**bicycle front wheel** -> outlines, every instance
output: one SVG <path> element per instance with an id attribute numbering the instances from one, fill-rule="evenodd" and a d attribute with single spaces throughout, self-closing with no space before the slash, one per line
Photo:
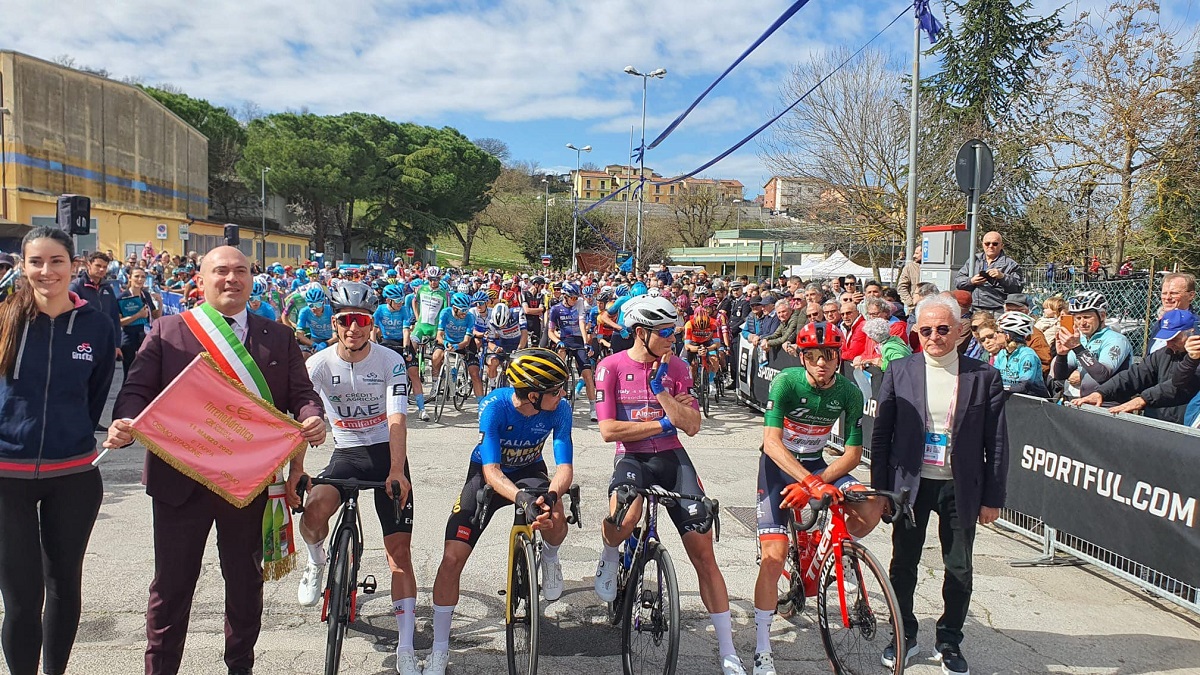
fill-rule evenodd
<path id="1" fill-rule="evenodd" d="M 885 569 L 866 547 L 847 539 L 843 544 L 843 586 L 839 588 L 835 556 L 830 552 L 822 566 L 820 587 L 817 596 L 818 623 L 825 648 L 834 672 L 839 675 L 879 674 L 884 649 L 891 645 L 898 654 L 903 654 L 903 626 L 894 591 Z M 904 670 L 904 658 L 897 658 L 889 672 L 899 675 Z"/>
<path id="2" fill-rule="evenodd" d="M 675 672 L 680 638 L 680 615 L 678 585 L 671 558 L 665 548 L 655 542 L 651 542 L 642 560 L 636 562 L 626 586 L 622 627 L 623 669 L 625 675 L 660 673 L 670 675 Z"/>
<path id="3" fill-rule="evenodd" d="M 468 366 L 465 359 L 460 359 L 458 364 L 457 375 L 454 379 L 453 388 L 453 404 L 456 411 L 462 411 L 471 391 L 471 383 Z"/>
<path id="4" fill-rule="evenodd" d="M 337 535 L 327 587 L 328 596 L 326 618 L 327 624 L 327 639 L 325 669 L 325 675 L 334 675 L 338 673 L 343 642 L 350 616 L 354 589 L 351 573 L 354 551 L 354 543 L 351 531 L 343 528 Z"/>
<path id="5" fill-rule="evenodd" d="M 700 370 L 700 380 L 697 384 L 701 408 L 705 418 L 711 417 L 710 406 L 710 401 L 711 397 L 709 389 L 708 371 L 705 367 Z"/>
<path id="6" fill-rule="evenodd" d="M 434 412 L 433 421 L 438 424 L 446 407 L 447 401 L 450 395 L 449 358 L 445 358 L 437 377 L 438 389 L 432 393 L 435 398 L 433 400 Z"/>
<path id="7" fill-rule="evenodd" d="M 506 626 L 506 643 L 509 671 L 510 675 L 533 675 L 537 670 L 540 611 L 536 553 L 533 542 L 524 534 L 518 534 L 510 567 L 509 587 L 507 591 Z"/>

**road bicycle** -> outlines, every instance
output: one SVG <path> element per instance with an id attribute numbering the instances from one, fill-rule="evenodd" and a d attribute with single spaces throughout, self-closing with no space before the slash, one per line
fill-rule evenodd
<path id="1" fill-rule="evenodd" d="M 539 652 L 540 590 L 539 574 L 542 543 L 540 534 L 531 527 L 531 520 L 522 508 L 514 504 L 514 520 L 509 536 L 507 579 L 505 590 L 499 592 L 505 599 L 506 649 L 509 675 L 533 675 L 537 670 Z M 471 522 L 478 527 L 483 526 L 494 491 L 490 485 L 485 485 L 476 492 L 476 510 Z M 565 496 L 569 497 L 567 523 L 581 527 L 579 485 L 572 485 Z M 542 496 L 552 509 L 557 498 L 546 488 L 521 488 L 534 497 Z"/>
<path id="2" fill-rule="evenodd" d="M 713 529 L 715 541 L 720 539 L 719 501 L 700 495 L 689 495 L 668 491 L 658 485 L 646 489 L 622 484 L 616 489 L 617 511 L 605 520 L 616 527 L 622 522 L 638 495 L 644 497 L 642 523 L 619 548 L 616 598 L 608 604 L 608 621 L 614 626 L 620 624 L 622 632 L 623 674 L 628 675 L 656 673 L 673 674 L 677 665 L 680 637 L 680 611 L 678 582 L 670 555 L 661 541 L 657 530 L 659 505 L 669 507 L 680 501 L 698 501 L 705 510 L 706 519 L 695 531 L 703 533 Z"/>
<path id="3" fill-rule="evenodd" d="M 802 611 L 807 598 L 815 597 L 819 631 L 833 671 L 839 675 L 878 674 L 884 649 L 891 645 L 899 655 L 904 655 L 902 619 L 887 570 L 862 543 L 853 539 L 846 528 L 844 503 L 835 503 L 826 495 L 821 501 L 811 500 L 807 506 L 792 510 L 787 533 L 789 545 L 783 573 L 780 578 L 777 614 L 786 619 Z M 907 525 L 913 524 L 910 490 L 906 488 L 899 493 L 874 490 L 850 490 L 843 493 L 846 502 L 858 503 L 874 496 L 890 500 L 895 514 L 904 514 Z M 896 658 L 890 672 L 898 675 L 903 672 L 905 658 Z"/>
<path id="4" fill-rule="evenodd" d="M 711 406 L 714 401 L 719 402 L 724 390 L 724 373 L 718 360 L 719 348 L 710 346 L 698 366 L 693 366 L 694 383 L 700 407 L 705 417 L 711 417 Z"/>
<path id="5" fill-rule="evenodd" d="M 462 411 L 466 400 L 473 395 L 473 390 L 465 359 L 462 354 L 448 346 L 443 348 L 443 362 L 437 378 L 439 382 L 438 391 L 434 392 L 432 401 L 434 410 L 433 422 L 439 422 L 448 402 L 452 402 L 454 407 L 458 411 Z"/>
<path id="6" fill-rule="evenodd" d="M 484 341 L 480 356 L 481 368 L 481 377 L 484 377 L 484 383 L 485 395 L 496 389 L 509 386 L 506 372 L 508 363 L 510 358 L 510 353 L 506 351 L 498 353 L 494 352 L 488 353 L 487 348 L 488 342 Z M 497 368 L 497 377 L 495 386 L 490 386 L 486 378 L 487 368 L 487 362 L 493 357 L 497 358 L 499 362 Z"/>
<path id="7" fill-rule="evenodd" d="M 361 481 L 357 479 L 331 479 L 301 476 L 297 489 L 301 503 L 292 513 L 304 512 L 304 497 L 310 486 L 329 485 L 338 489 L 343 500 L 336 526 L 331 530 L 327 580 L 323 593 L 321 620 L 328 624 L 324 675 L 336 675 L 339 670 L 343 642 L 348 626 L 357 619 L 357 592 L 360 587 L 364 594 L 373 594 L 377 589 L 377 583 L 373 575 L 366 575 L 360 583 L 358 577 L 363 549 L 361 518 L 358 507 L 359 491 L 370 489 L 386 489 L 383 482 Z M 400 500 L 400 484 L 393 480 L 392 489 L 395 520 L 399 521 L 402 516 L 403 505 Z"/>

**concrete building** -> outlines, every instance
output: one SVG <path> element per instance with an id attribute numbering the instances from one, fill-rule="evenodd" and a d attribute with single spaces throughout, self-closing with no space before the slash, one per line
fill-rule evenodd
<path id="1" fill-rule="evenodd" d="M 33 226 L 55 225 L 57 196 L 68 193 L 91 197 L 92 233 L 77 238 L 78 251 L 106 251 L 121 259 L 140 252 L 148 242 L 155 250 L 176 253 L 194 250 L 202 253 L 223 242 L 223 223 L 208 221 L 208 139 L 137 87 L 11 51 L 0 51 L 0 249 L 16 251 L 21 237 Z M 267 259 L 293 262 L 308 257 L 307 237 L 278 234 L 267 239 Z M 256 231 L 242 228 L 243 250 L 257 259 L 262 243 L 254 241 Z"/>
<path id="2" fill-rule="evenodd" d="M 810 206 L 818 202 L 828 187 L 821 182 L 810 178 L 798 177 L 773 176 L 764 186 L 763 207 L 767 209 L 773 214 L 786 214 L 790 208 Z"/>

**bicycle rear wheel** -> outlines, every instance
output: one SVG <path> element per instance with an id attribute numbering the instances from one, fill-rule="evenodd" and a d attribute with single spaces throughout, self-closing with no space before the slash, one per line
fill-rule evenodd
<path id="1" fill-rule="evenodd" d="M 886 571 L 870 551 L 857 542 L 846 540 L 843 544 L 846 620 L 843 619 L 843 593 L 839 591 L 835 556 L 830 552 L 822 566 L 820 587 L 817 597 L 818 622 L 823 642 L 834 672 L 840 675 L 879 674 L 883 650 L 890 644 L 898 654 L 903 654 L 903 627 L 894 592 Z M 889 672 L 899 675 L 904 670 L 904 658 L 897 658 Z"/>
<path id="2" fill-rule="evenodd" d="M 343 642 L 349 620 L 354 587 L 351 578 L 352 560 L 354 545 L 352 534 L 349 529 L 343 529 L 338 533 L 333 551 L 333 557 L 327 585 L 327 638 L 325 668 L 325 675 L 334 675 L 338 673 Z"/>
<path id="3" fill-rule="evenodd" d="M 707 418 L 711 417 L 710 407 L 711 403 L 710 400 L 711 398 L 709 389 L 708 374 L 709 372 L 707 367 L 701 367 L 699 371 L 700 375 L 700 380 L 696 384 L 697 390 L 699 394 L 700 404 L 703 414 Z"/>
<path id="4" fill-rule="evenodd" d="M 506 643 L 509 671 L 510 675 L 533 675 L 537 670 L 540 611 L 537 572 L 537 561 L 533 542 L 524 534 L 518 534 L 512 554 L 506 613 Z"/>
<path id="5" fill-rule="evenodd" d="M 635 563 L 634 569 L 627 582 L 624 601 L 622 629 L 623 672 L 627 675 L 635 675 L 655 673 L 673 674 L 676 668 L 680 635 L 680 615 L 678 585 L 671 558 L 666 550 L 656 542 L 651 542 L 644 557 Z"/>

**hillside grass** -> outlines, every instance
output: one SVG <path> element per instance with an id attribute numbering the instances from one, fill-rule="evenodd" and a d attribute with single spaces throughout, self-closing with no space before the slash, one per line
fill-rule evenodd
<path id="1" fill-rule="evenodd" d="M 494 268 L 513 271 L 528 268 L 528 263 L 521 254 L 518 244 L 493 231 L 479 233 L 473 243 L 470 265 L 473 268 Z M 435 240 L 438 250 L 438 264 L 442 266 L 462 266 L 462 246 L 452 234 Z"/>

